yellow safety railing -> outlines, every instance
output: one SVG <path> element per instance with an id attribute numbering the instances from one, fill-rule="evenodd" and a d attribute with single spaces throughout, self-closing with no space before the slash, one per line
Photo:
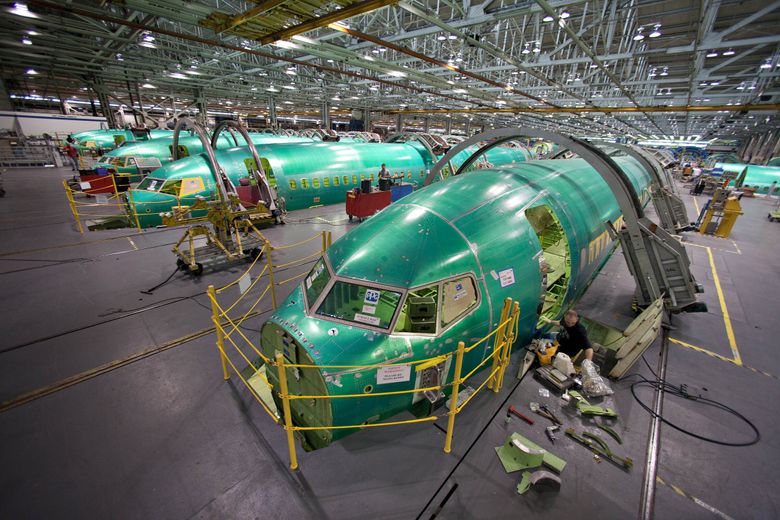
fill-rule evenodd
<path id="1" fill-rule="evenodd" d="M 131 177 L 127 174 L 115 174 L 113 175 L 106 175 L 101 186 L 78 190 L 74 190 L 68 183 L 67 179 L 63 179 L 62 184 L 75 222 L 80 233 L 84 234 L 84 228 L 81 220 L 120 217 L 129 217 L 140 233 L 141 227 L 138 215 L 130 208 L 134 208 L 131 191 L 120 192 L 116 182 L 116 177 Z M 93 199 L 89 198 L 84 199 L 84 195 L 91 196 L 105 196 L 104 200 Z"/>
<path id="2" fill-rule="evenodd" d="M 273 287 L 304 277 L 306 272 L 276 283 L 273 269 L 305 265 L 311 258 L 323 254 L 331 244 L 330 232 L 322 232 L 322 250 L 274 267 L 271 251 L 302 247 L 321 236 L 315 235 L 301 242 L 284 246 L 272 246 L 268 242 L 263 249 L 266 259 L 266 264 L 252 283 L 233 303 L 223 308 L 217 300 L 217 296 L 237 284 L 245 276 L 249 274 L 259 258 L 236 280 L 219 289 L 210 286 L 208 292 L 212 308 L 212 318 L 217 334 L 217 345 L 225 380 L 230 378 L 229 367 L 234 371 L 272 420 L 283 427 L 286 433 L 291 470 L 298 467 L 294 435 L 296 431 L 356 429 L 412 424 L 434 421 L 440 418 L 437 414 L 426 417 L 377 423 L 342 425 L 294 425 L 291 412 L 291 402 L 300 399 L 319 400 L 373 398 L 444 390 L 451 386 L 444 451 L 451 452 L 456 416 L 484 387 L 499 393 L 503 385 L 505 371 L 509 363 L 512 346 L 518 334 L 520 306 L 509 298 L 505 300 L 497 327 L 480 339 L 467 347 L 464 342 L 459 342 L 455 351 L 423 359 L 401 362 L 366 365 L 337 365 L 289 363 L 280 352 L 272 358 L 262 352 L 239 328 L 246 318 L 257 315 L 254 308 L 271 292 L 272 310 L 278 307 Z M 412 365 L 419 371 L 443 363 L 454 357 L 455 361 L 452 382 L 429 387 L 373 393 L 329 395 L 291 395 L 289 391 L 287 370 L 308 369 L 326 370 L 333 369 L 348 369 L 367 370 L 396 365 Z M 236 367 L 227 354 L 228 346 L 232 347 L 249 366 L 268 390 L 275 393 L 282 406 L 281 414 L 272 411 L 270 403 L 266 403 L 256 390 Z M 487 365 L 492 362 L 490 373 L 462 403 L 458 405 L 459 386 Z M 228 313 L 236 308 L 263 277 L 268 277 L 268 284 L 256 300 L 242 316 L 231 317 Z M 464 375 L 464 356 L 493 339 L 493 350 Z M 275 388 L 249 358 L 259 359 L 265 367 L 276 367 L 279 388 Z M 239 345 L 239 341 L 245 343 L 252 353 L 248 354 Z"/>

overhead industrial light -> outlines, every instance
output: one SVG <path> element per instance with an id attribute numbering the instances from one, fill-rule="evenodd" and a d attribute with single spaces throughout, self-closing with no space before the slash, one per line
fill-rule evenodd
<path id="1" fill-rule="evenodd" d="M 454 88 L 453 93 L 462 94 L 464 94 L 468 91 L 464 89 L 455 89 Z"/>
<path id="2" fill-rule="evenodd" d="M 290 49 L 295 49 L 299 46 L 292 42 L 284 40 L 277 40 L 277 41 L 273 43 L 273 45 L 281 48 Z"/>
<path id="3" fill-rule="evenodd" d="M 318 43 L 314 40 L 310 38 L 300 35 L 292 35 L 291 39 L 309 44 L 315 44 Z"/>
<path id="4" fill-rule="evenodd" d="M 772 66 L 772 60 L 771 58 L 768 58 L 760 65 L 760 69 L 770 69 Z"/>
<path id="5" fill-rule="evenodd" d="M 388 71 L 388 74 L 392 76 L 401 78 L 402 77 L 406 77 L 407 74 L 404 72 L 400 71 L 396 71 L 392 70 L 394 71 Z"/>
<path id="6" fill-rule="evenodd" d="M 289 85 L 284 85 L 282 88 L 289 90 L 295 90 L 296 88 L 295 86 Z"/>
<path id="7" fill-rule="evenodd" d="M 26 71 L 27 76 L 28 75 L 37 75 L 38 73 L 34 69 L 30 68 Z"/>
<path id="8" fill-rule="evenodd" d="M 457 38 L 457 36 L 452 34 L 451 33 L 448 37 L 449 40 L 456 40 Z"/>
<path id="9" fill-rule="evenodd" d="M 717 81 L 714 81 L 710 83 L 710 86 L 717 86 L 721 83 Z"/>
<path id="10" fill-rule="evenodd" d="M 551 22 L 555 19 L 550 15 L 549 14 L 544 17 L 543 17 L 542 21 L 545 22 Z"/>
<path id="11" fill-rule="evenodd" d="M 201 73 L 196 70 L 189 69 L 184 71 L 185 74 L 194 75 L 202 75 Z"/>
<path id="12" fill-rule="evenodd" d="M 650 38 L 655 38 L 659 37 L 663 34 L 660 32 L 661 24 L 654 24 L 653 30 L 649 35 Z"/>
<path id="13" fill-rule="evenodd" d="M 26 33 L 31 36 L 38 36 L 42 33 L 40 33 L 34 30 L 27 30 Z"/>
<path id="14" fill-rule="evenodd" d="M 662 71 L 659 75 L 662 76 L 668 76 L 668 67 L 665 66 Z"/>
<path id="15" fill-rule="evenodd" d="M 39 16 L 29 10 L 26 4 L 17 2 L 12 5 L 8 10 L 10 13 L 29 18 L 39 18 Z"/>
<path id="16" fill-rule="evenodd" d="M 540 43 L 538 42 L 536 42 L 536 46 L 534 48 L 532 52 L 536 53 L 540 53 L 541 51 Z"/>
<path id="17" fill-rule="evenodd" d="M 644 27 L 640 27 L 637 29 L 637 33 L 633 38 L 634 41 L 639 41 L 644 40 L 645 37 L 643 33 L 644 29 Z"/>
<path id="18" fill-rule="evenodd" d="M 168 74 L 169 77 L 177 79 L 187 79 L 187 77 L 186 75 L 179 72 L 176 72 Z"/>
<path id="19" fill-rule="evenodd" d="M 728 50 L 723 52 L 723 56 L 731 56 L 736 54 L 734 50 L 732 49 L 728 49 Z"/>
<path id="20" fill-rule="evenodd" d="M 561 12 L 559 16 L 562 19 L 566 19 L 570 17 L 571 16 L 569 12 L 565 10 Z"/>
<path id="21" fill-rule="evenodd" d="M 145 83 L 141 85 L 141 88 L 152 89 L 156 89 L 157 87 L 152 84 L 148 83 Z"/>
<path id="22" fill-rule="evenodd" d="M 594 69 L 598 67 L 599 66 L 595 63 L 591 63 L 589 67 L 589 68 Z"/>
<path id="23" fill-rule="evenodd" d="M 523 54 L 528 54 L 531 52 L 529 48 L 529 43 L 525 43 L 524 46 L 523 50 L 520 52 Z"/>
<path id="24" fill-rule="evenodd" d="M 271 92 L 279 92 L 278 88 L 277 90 L 272 84 L 269 88 L 265 89 L 266 91 Z"/>
<path id="25" fill-rule="evenodd" d="M 31 45 L 34 43 L 27 37 L 23 37 L 20 42 L 26 45 Z"/>
<path id="26" fill-rule="evenodd" d="M 718 52 L 714 51 L 710 51 L 710 52 L 706 54 L 707 59 L 708 58 L 712 58 L 717 57 L 719 56 Z"/>

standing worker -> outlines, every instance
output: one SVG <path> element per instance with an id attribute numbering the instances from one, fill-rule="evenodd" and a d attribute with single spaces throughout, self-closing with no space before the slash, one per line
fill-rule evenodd
<path id="1" fill-rule="evenodd" d="M 382 162 L 380 170 L 378 173 L 378 178 L 381 179 L 390 179 L 390 173 L 388 169 L 386 168 L 386 164 Z"/>
<path id="2" fill-rule="evenodd" d="M 64 148 L 65 153 L 68 158 L 71 165 L 72 171 L 76 172 L 79 170 L 79 166 L 77 158 L 78 156 L 78 151 L 69 141 Z"/>
<path id="3" fill-rule="evenodd" d="M 771 185 L 769 186 L 767 194 L 768 199 L 772 199 L 773 195 L 776 190 L 777 186 L 777 181 L 773 181 Z"/>
<path id="4" fill-rule="evenodd" d="M 557 338 L 559 345 L 558 351 L 567 354 L 570 358 L 574 358 L 580 350 L 584 350 L 584 358 L 592 361 L 593 355 L 593 348 L 586 331 L 584 327 L 580 322 L 577 312 L 573 310 L 568 310 L 564 315 L 564 319 L 559 321 L 542 317 L 543 321 L 562 327 Z"/>

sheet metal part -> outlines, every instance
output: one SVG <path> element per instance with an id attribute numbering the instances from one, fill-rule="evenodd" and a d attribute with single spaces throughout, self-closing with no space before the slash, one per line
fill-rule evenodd
<path id="1" fill-rule="evenodd" d="M 575 430 L 572 428 L 565 429 L 565 434 L 577 442 L 589 449 L 597 455 L 608 460 L 619 467 L 627 471 L 633 466 L 633 460 L 628 457 L 621 457 L 613 453 L 609 450 L 602 449 L 601 446 L 596 446 L 591 439 L 576 434 Z"/>

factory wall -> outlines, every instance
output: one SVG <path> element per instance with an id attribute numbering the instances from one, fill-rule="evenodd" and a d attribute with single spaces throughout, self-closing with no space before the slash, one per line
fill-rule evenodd
<path id="1" fill-rule="evenodd" d="M 45 133 L 53 136 L 57 134 L 66 134 L 96 129 L 100 128 L 102 123 L 103 127 L 107 127 L 105 118 L 90 116 L 66 115 L 23 112 L 0 111 L 0 130 L 20 131 L 26 136 L 39 136 Z"/>

